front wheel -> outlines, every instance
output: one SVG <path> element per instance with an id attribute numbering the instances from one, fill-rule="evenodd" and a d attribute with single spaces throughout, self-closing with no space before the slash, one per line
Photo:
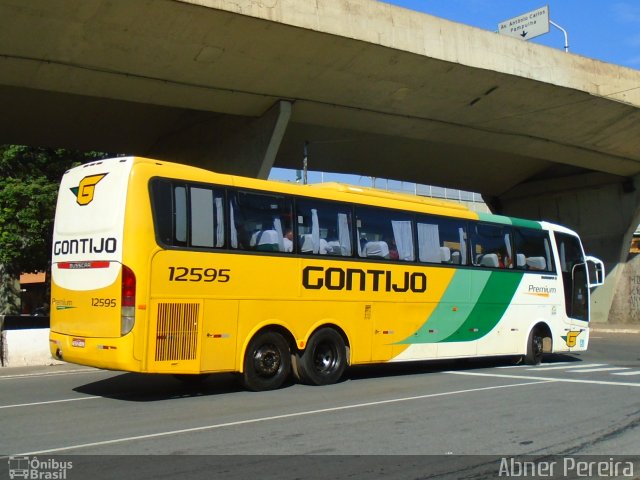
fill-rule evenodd
<path id="1" fill-rule="evenodd" d="M 253 391 L 261 391 L 278 389 L 288 377 L 291 371 L 291 355 L 289 345 L 282 335 L 276 332 L 268 331 L 256 335 L 251 341 L 245 353 L 243 375 L 243 383 L 246 388 Z"/>
<path id="2" fill-rule="evenodd" d="M 303 383 L 313 385 L 326 385 L 335 383 L 340 379 L 347 365 L 347 359 L 345 342 L 340 334 L 335 330 L 331 328 L 324 328 L 317 331 L 310 339 L 304 352 L 301 354 L 296 355 L 295 363 L 296 375 Z"/>
<path id="3" fill-rule="evenodd" d="M 525 356 L 525 363 L 528 365 L 538 365 L 541 363 L 543 354 L 543 342 L 544 338 L 542 333 L 539 328 L 534 328 L 530 333 L 527 345 L 527 352 Z"/>

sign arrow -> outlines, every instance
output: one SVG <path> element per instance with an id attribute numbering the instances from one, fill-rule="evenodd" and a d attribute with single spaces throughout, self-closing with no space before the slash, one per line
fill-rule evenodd
<path id="1" fill-rule="evenodd" d="M 524 31 L 519 35 L 524 38 L 525 36 L 526 38 L 527 33 L 528 32 Z"/>

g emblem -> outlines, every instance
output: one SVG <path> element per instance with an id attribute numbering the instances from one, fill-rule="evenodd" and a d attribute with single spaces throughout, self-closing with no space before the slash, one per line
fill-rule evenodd
<path id="1" fill-rule="evenodd" d="M 85 177 L 80 181 L 78 187 L 71 188 L 72 193 L 76 196 L 77 203 L 82 206 L 89 204 L 93 199 L 96 185 L 108 174 L 104 174 L 98 174 Z"/>

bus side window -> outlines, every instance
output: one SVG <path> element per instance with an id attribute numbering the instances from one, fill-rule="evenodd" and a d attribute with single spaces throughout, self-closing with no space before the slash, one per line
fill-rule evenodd
<path id="1" fill-rule="evenodd" d="M 495 268 L 506 269 L 513 268 L 513 250 L 511 236 L 511 228 L 503 225 L 488 224 L 482 223 L 476 223 L 471 226 L 470 244 L 471 243 L 472 260 L 474 265 L 487 268 Z"/>
<path id="2" fill-rule="evenodd" d="M 413 220 L 410 214 L 394 210 L 371 207 L 357 206 L 356 211 L 356 222 L 357 236 L 359 240 L 358 249 L 358 255 L 363 258 L 384 259 L 413 262 L 415 259 L 413 233 Z"/>
<path id="3" fill-rule="evenodd" d="M 312 199 L 301 198 L 296 201 L 296 211 L 298 238 L 295 251 L 302 254 L 340 256 L 350 257 L 352 253 L 351 238 L 351 209 L 349 205 Z"/>
<path id="4" fill-rule="evenodd" d="M 292 201 L 287 197 L 275 194 L 267 194 L 245 191 L 238 191 L 231 194 L 230 214 L 231 238 L 231 247 L 244 250 L 290 253 L 292 249 L 288 247 L 287 240 L 292 241 L 286 236 L 292 229 Z"/>
<path id="5" fill-rule="evenodd" d="M 420 262 L 459 265 L 467 265 L 467 243 L 466 226 L 464 220 L 460 220 L 452 218 L 420 215 L 417 220 L 418 258 Z"/>
<path id="6" fill-rule="evenodd" d="M 548 231 L 517 227 L 514 230 L 514 240 L 516 256 L 515 268 L 520 270 L 549 272 L 555 270 L 553 258 L 551 250 Z"/>

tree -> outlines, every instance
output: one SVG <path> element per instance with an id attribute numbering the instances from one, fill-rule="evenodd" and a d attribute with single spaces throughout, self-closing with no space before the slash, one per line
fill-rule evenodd
<path id="1" fill-rule="evenodd" d="M 108 156 L 98 152 L 81 152 L 62 149 L 40 148 L 10 145 L 0 146 L 0 314 L 18 313 L 19 298 L 15 286 L 20 273 L 31 272 L 48 271 L 49 265 L 57 191 L 59 183 L 65 171 L 76 165 Z"/>

